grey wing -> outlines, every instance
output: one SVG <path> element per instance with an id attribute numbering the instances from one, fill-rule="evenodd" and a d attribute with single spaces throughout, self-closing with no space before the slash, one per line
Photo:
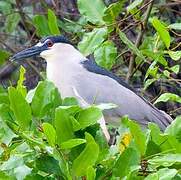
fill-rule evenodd
<path id="1" fill-rule="evenodd" d="M 105 118 L 106 120 L 111 122 L 116 123 L 120 117 L 124 115 L 128 115 L 130 119 L 133 119 L 137 121 L 143 125 L 147 125 L 149 121 L 150 122 L 154 122 L 158 124 L 159 125 L 161 129 L 165 129 L 165 127 L 169 124 L 172 119 L 167 115 L 166 115 L 141 97 L 139 96 L 129 89 L 123 86 L 113 79 L 107 76 L 96 74 L 89 72 L 86 77 L 79 76 L 77 77 L 76 78 L 75 88 L 77 92 L 80 96 L 84 100 L 89 104 L 109 103 L 113 103 L 117 105 L 118 107 L 114 109 L 104 111 Z"/>

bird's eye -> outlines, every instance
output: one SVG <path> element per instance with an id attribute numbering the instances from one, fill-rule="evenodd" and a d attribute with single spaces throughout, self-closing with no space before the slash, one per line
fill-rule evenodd
<path id="1" fill-rule="evenodd" d="M 53 42 L 50 40 L 47 41 L 47 46 L 50 47 L 54 46 L 53 45 Z"/>

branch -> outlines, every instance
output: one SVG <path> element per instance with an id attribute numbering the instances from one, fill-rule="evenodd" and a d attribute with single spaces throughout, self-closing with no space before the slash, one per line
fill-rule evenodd
<path id="1" fill-rule="evenodd" d="M 31 35 L 29 30 L 27 26 L 26 27 L 26 23 L 27 25 L 25 15 L 22 9 L 21 2 L 20 0 L 16 0 L 16 5 L 20 15 L 22 23 L 24 27 L 26 32 L 29 39 L 31 38 Z"/>
<path id="2" fill-rule="evenodd" d="M 135 45 L 137 47 L 139 47 L 141 43 L 145 30 L 145 28 L 147 25 L 148 19 L 154 2 L 154 0 L 148 5 L 148 7 L 146 11 L 145 16 L 143 20 L 143 24 L 140 25 L 141 29 L 136 40 Z M 136 57 L 135 54 L 132 53 L 132 55 L 130 59 L 128 71 L 126 79 L 127 83 L 133 74 L 133 72 L 132 74 L 134 68 L 135 58 Z"/>

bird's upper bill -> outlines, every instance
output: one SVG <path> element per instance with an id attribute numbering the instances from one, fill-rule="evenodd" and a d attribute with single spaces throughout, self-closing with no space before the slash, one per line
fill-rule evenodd
<path id="1" fill-rule="evenodd" d="M 47 50 L 51 49 L 54 44 L 57 43 L 65 43 L 70 44 L 70 42 L 63 36 L 51 36 L 44 38 L 38 43 L 34 46 L 21 51 L 17 53 L 9 59 L 12 61 L 15 61 L 22 60 L 26 58 L 27 58 L 40 55 L 40 53 L 46 50 Z"/>

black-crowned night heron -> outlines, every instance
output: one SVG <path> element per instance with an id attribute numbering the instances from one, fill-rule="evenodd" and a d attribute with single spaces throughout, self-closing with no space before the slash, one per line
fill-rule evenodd
<path id="1" fill-rule="evenodd" d="M 124 115 L 128 115 L 130 119 L 136 120 L 138 122 L 143 125 L 147 125 L 149 122 L 153 122 L 159 125 L 162 130 L 166 128 L 167 124 L 168 126 L 172 120 L 171 117 L 164 112 L 159 110 L 146 100 L 140 96 L 121 79 L 112 73 L 100 67 L 94 62 L 88 59 L 81 54 L 65 37 L 61 36 L 51 36 L 41 40 L 39 43 L 32 47 L 24 50 L 16 54 L 12 58 L 12 60 L 19 60 L 33 56 L 39 55 L 46 60 L 47 64 L 47 78 L 54 83 L 59 90 L 63 98 L 68 97 L 76 97 L 81 105 L 84 106 L 94 103 L 94 104 L 105 103 L 114 103 L 119 107 L 112 109 L 106 110 L 103 112 L 105 120 L 108 122 L 119 122 L 120 117 Z"/>

